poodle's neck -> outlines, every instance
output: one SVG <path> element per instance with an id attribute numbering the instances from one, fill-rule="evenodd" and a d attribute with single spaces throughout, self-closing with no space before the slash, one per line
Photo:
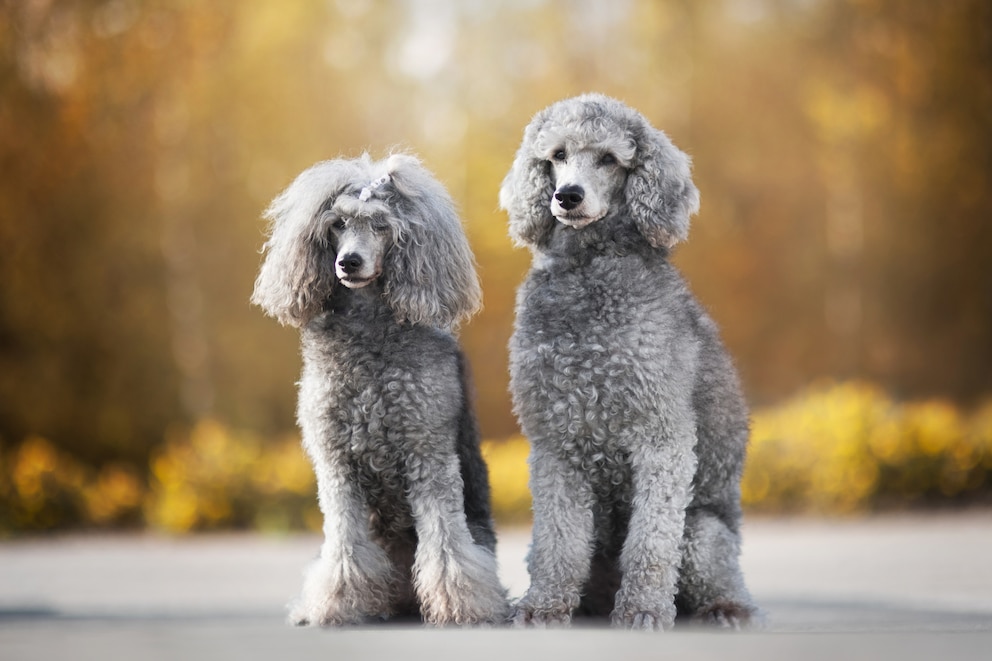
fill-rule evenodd
<path id="1" fill-rule="evenodd" d="M 599 256 L 621 256 L 637 254 L 646 259 L 666 259 L 668 254 L 668 250 L 652 248 L 637 229 L 629 215 L 622 213 L 614 213 L 581 229 L 572 228 L 557 222 L 552 230 L 550 239 L 544 251 L 550 257 L 572 261 L 585 262 Z"/>
<path id="2" fill-rule="evenodd" d="M 376 281 L 359 289 L 350 289 L 337 282 L 332 294 L 325 304 L 323 316 L 341 322 L 353 321 L 359 324 L 381 323 L 393 318 L 393 312 L 386 303 L 380 282 Z"/>

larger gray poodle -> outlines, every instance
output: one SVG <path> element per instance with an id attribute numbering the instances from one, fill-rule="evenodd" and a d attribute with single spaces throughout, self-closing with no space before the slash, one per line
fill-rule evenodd
<path id="1" fill-rule="evenodd" d="M 466 363 L 450 329 L 479 308 L 480 292 L 472 254 L 445 189 L 412 156 L 394 155 L 377 163 L 368 158 L 324 161 L 303 172 L 271 205 L 266 214 L 273 223 L 252 300 L 281 322 L 301 329 L 303 362 L 298 409 L 303 444 L 315 470 L 326 538 L 289 618 L 296 624 L 338 625 L 420 613 L 431 624 L 497 623 L 505 620 L 508 605 L 497 575 L 487 471 L 480 453 L 477 427 L 469 397 Z"/>
<path id="2" fill-rule="evenodd" d="M 534 116 L 500 192 L 500 204 L 508 213 L 512 238 L 533 250 L 533 266 L 518 293 L 515 330 L 511 342 L 511 388 L 516 414 L 532 446 L 530 463 L 534 524 L 529 561 L 531 585 L 512 613 L 515 624 L 537 626 L 568 623 L 575 612 L 610 615 L 615 626 L 650 629 L 669 628 L 678 612 L 733 628 L 747 623 L 755 611 L 738 565 L 741 514 L 739 485 L 748 434 L 748 414 L 733 365 L 719 339 L 717 327 L 692 296 L 668 257 L 672 246 L 687 237 L 690 216 L 698 210 L 699 196 L 690 176 L 690 159 L 633 109 L 602 95 L 585 95 L 556 103 Z"/>

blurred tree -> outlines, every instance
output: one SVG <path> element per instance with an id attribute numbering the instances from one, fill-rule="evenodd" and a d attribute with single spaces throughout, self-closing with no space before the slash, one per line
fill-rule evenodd
<path id="1" fill-rule="evenodd" d="M 812 43 L 823 89 L 811 91 L 812 113 L 820 131 L 820 141 L 835 157 L 827 167 L 849 164 L 854 209 L 843 209 L 848 200 L 838 200 L 839 213 L 860 213 L 863 227 L 849 230 L 841 227 L 828 234 L 836 265 L 843 268 L 847 243 L 862 243 L 855 258 L 861 289 L 859 305 L 862 328 L 857 341 L 857 372 L 882 382 L 902 394 L 944 394 L 967 399 L 992 388 L 992 197 L 988 184 L 992 179 L 992 5 L 982 2 L 933 3 L 917 0 L 903 3 L 828 3 Z M 835 183 L 843 173 L 828 172 Z M 825 57 L 831 44 L 836 57 Z"/>
<path id="2" fill-rule="evenodd" d="M 684 0 L 516 0 L 500 3 L 429 0 L 275 0 L 210 4 L 161 0 L 0 0 L 0 442 L 7 447 L 39 434 L 91 464 L 121 458 L 143 465 L 168 428 L 211 416 L 269 437 L 292 426 L 298 365 L 298 337 L 248 305 L 262 241 L 261 210 L 297 173 L 319 159 L 401 148 L 418 153 L 458 201 L 481 268 L 486 308 L 461 334 L 474 367 L 483 433 L 496 439 L 516 432 L 507 394 L 506 343 L 511 331 L 515 291 L 529 262 L 528 252 L 511 247 L 497 192 L 531 114 L 558 98 L 594 89 L 636 106 L 693 156 L 703 209 L 675 259 L 718 321 L 756 402 L 778 400 L 818 376 L 871 377 L 899 395 L 972 397 L 992 389 L 992 197 L 987 186 L 992 177 L 992 9 L 982 1 L 715 0 L 701 4 Z"/>
<path id="3" fill-rule="evenodd" d="M 749 391 L 759 401 L 773 401 L 818 376 L 872 378 L 900 396 L 950 395 L 968 402 L 992 388 L 992 226 L 992 194 L 992 7 L 982 2 L 740 2 L 693 5 L 695 35 L 691 149 L 696 157 L 696 175 L 703 191 L 703 208 L 689 242 L 677 257 L 704 299 L 713 308 L 742 367 Z"/>
<path id="4" fill-rule="evenodd" d="M 120 14 L 107 14 L 108 7 L 91 3 L 2 3 L 0 58 L 0 87 L 4 101 L 0 109 L 0 246 L 0 437 L 5 443 L 19 441 L 30 432 L 47 436 L 91 461 L 114 456 L 143 459 L 150 445 L 160 439 L 162 428 L 176 418 L 174 369 L 167 350 L 168 335 L 157 227 L 149 213 L 151 173 L 149 134 L 151 73 L 166 57 L 145 45 L 139 32 L 126 30 L 132 17 L 122 5 Z M 135 58 L 120 58 L 121 51 L 133 52 Z"/>

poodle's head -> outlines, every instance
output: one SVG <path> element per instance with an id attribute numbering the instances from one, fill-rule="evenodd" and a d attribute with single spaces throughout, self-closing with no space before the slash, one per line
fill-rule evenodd
<path id="1" fill-rule="evenodd" d="M 517 243 L 540 248 L 546 244 L 557 222 L 578 230 L 615 213 L 627 213 L 645 239 L 654 247 L 669 248 L 688 237 L 689 217 L 699 209 L 699 194 L 691 178 L 689 157 L 677 148 L 663 132 L 652 127 L 640 113 L 618 101 L 602 95 L 589 94 L 558 102 L 539 112 L 525 129 L 523 141 L 500 190 L 500 205 L 509 214 L 511 235 Z"/>
<path id="2" fill-rule="evenodd" d="M 456 325 L 479 309 L 481 297 L 474 259 L 451 200 L 441 184 L 411 155 L 396 154 L 374 163 L 367 154 L 357 159 L 324 161 L 309 168 L 272 202 L 265 215 L 271 222 L 269 238 L 262 249 L 265 255 L 251 301 L 284 324 L 300 327 L 322 311 L 338 291 L 376 286 L 399 321 L 448 328 Z"/>

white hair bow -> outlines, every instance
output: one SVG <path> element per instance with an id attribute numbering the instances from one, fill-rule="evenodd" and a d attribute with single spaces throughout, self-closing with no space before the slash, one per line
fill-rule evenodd
<path id="1" fill-rule="evenodd" d="M 387 174 L 373 181 L 361 190 L 360 194 L 358 199 L 362 202 L 367 202 L 371 197 L 373 191 L 390 181 L 390 175 Z"/>

